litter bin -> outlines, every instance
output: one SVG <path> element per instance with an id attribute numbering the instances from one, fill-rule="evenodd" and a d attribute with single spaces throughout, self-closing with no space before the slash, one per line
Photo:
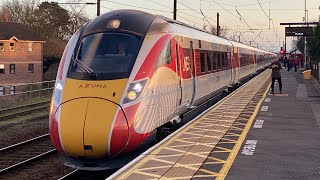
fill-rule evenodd
<path id="1" fill-rule="evenodd" d="M 311 77 L 311 70 L 307 70 L 302 72 L 303 74 L 304 79 L 309 80 Z"/>

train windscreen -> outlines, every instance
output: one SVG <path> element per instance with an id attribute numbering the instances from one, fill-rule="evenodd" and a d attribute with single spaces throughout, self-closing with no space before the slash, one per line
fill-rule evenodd
<path id="1" fill-rule="evenodd" d="M 96 34 L 90 35 L 83 38 L 80 44 L 77 52 L 75 56 L 75 60 L 71 66 L 70 72 L 79 73 L 84 73 L 83 68 L 89 69 L 91 73 L 99 74 L 100 79 L 106 79 L 125 78 L 129 77 L 131 71 L 140 48 L 141 41 L 141 37 L 136 36 L 127 34 L 117 33 L 98 33 Z"/>

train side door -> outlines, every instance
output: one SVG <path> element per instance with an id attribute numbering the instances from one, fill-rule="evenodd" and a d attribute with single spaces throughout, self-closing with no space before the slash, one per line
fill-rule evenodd
<path id="1" fill-rule="evenodd" d="M 175 55 L 176 67 L 176 73 L 178 77 L 178 95 L 177 99 L 178 99 L 177 107 L 181 106 L 182 102 L 183 94 L 182 79 L 182 72 L 181 56 L 182 58 L 181 53 L 183 52 L 180 52 L 179 47 L 178 41 L 178 37 L 174 37 L 176 38 L 172 39 L 174 47 L 173 48 L 175 52 L 176 56 Z"/>
<path id="2" fill-rule="evenodd" d="M 239 55 L 239 51 L 238 47 L 234 47 L 233 50 L 233 56 L 234 62 L 233 60 L 234 67 L 235 73 L 234 71 L 235 78 L 235 82 L 239 81 L 240 77 L 240 62 Z"/>
<path id="3" fill-rule="evenodd" d="M 191 67 L 190 70 L 191 70 L 192 80 L 191 87 L 189 88 L 192 88 L 192 97 L 190 103 L 190 105 L 192 105 L 195 97 L 196 86 L 195 81 L 195 55 L 193 41 L 190 41 L 190 59 L 189 57 L 190 62 L 189 62 Z"/>
<path id="4" fill-rule="evenodd" d="M 228 53 L 228 61 L 230 62 L 231 74 L 231 83 L 229 84 L 233 84 L 235 81 L 236 77 L 236 73 L 235 64 L 233 51 L 232 51 Z"/>

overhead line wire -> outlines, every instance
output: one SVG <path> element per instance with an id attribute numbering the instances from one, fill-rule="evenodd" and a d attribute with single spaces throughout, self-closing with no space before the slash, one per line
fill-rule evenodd
<path id="1" fill-rule="evenodd" d="M 138 8 L 142 9 L 151 10 L 162 12 L 171 12 L 172 14 L 172 11 L 167 11 L 156 9 L 142 7 L 128 4 L 116 2 L 108 0 L 100 0 L 103 1 L 108 2 L 121 5 L 132 7 Z"/>
<path id="2" fill-rule="evenodd" d="M 192 8 L 191 8 L 188 6 L 184 4 L 179 1 L 177 1 L 177 2 L 190 10 L 191 10 L 197 13 L 198 14 L 202 15 L 202 16 L 206 17 L 203 13 L 199 12 Z M 213 20 L 211 21 L 217 22 L 215 20 L 209 17 L 208 19 Z"/>
<path id="3" fill-rule="evenodd" d="M 253 30 L 250 26 L 245 20 L 236 8 L 236 11 L 239 15 L 240 17 L 245 23 L 254 34 L 254 32 Z"/>
<path id="4" fill-rule="evenodd" d="M 198 23 L 185 18 L 183 16 L 177 15 L 179 17 L 187 21 L 191 22 L 195 24 L 197 24 L 201 26 L 203 25 Z"/>
<path id="5" fill-rule="evenodd" d="M 270 21 L 270 18 L 266 13 L 261 4 L 259 0 L 256 1 L 260 4 L 259 5 L 261 8 L 263 12 Z"/>

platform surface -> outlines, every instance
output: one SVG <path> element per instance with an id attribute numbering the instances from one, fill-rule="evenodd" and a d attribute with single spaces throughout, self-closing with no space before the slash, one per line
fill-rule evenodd
<path id="1" fill-rule="evenodd" d="M 231 180 L 235 179 L 240 180 L 251 180 L 255 179 L 264 180 L 276 179 L 316 180 L 320 180 L 320 94 L 313 84 L 311 80 L 303 80 L 301 72 L 292 72 L 282 71 L 283 81 L 283 95 L 268 95 L 262 105 L 267 111 L 260 111 L 255 119 L 255 121 L 243 144 L 237 157 L 230 170 L 226 179 Z M 278 85 L 274 90 L 278 94 Z"/>

